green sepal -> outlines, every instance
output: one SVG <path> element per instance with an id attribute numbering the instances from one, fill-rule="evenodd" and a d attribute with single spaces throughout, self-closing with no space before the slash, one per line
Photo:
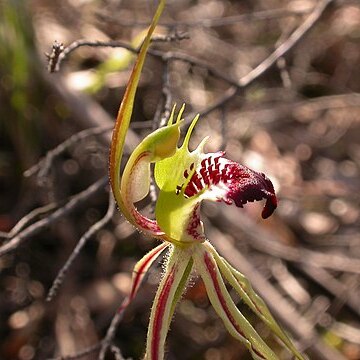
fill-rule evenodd
<path id="1" fill-rule="evenodd" d="M 204 282 L 209 299 L 217 313 L 223 321 L 225 326 L 230 334 L 245 345 L 249 350 L 253 358 L 257 360 L 280 360 L 269 346 L 264 341 L 236 306 L 227 290 L 216 261 L 212 253 L 202 244 L 198 244 L 194 250 L 193 257 L 196 268 Z"/>
<path id="2" fill-rule="evenodd" d="M 181 297 L 184 293 L 193 267 L 193 259 L 191 258 L 184 272 L 181 280 L 176 291 L 171 308 L 170 315 L 170 319 L 172 318 L 175 311 L 176 306 L 179 301 Z"/>
<path id="3" fill-rule="evenodd" d="M 211 252 L 221 272 L 228 282 L 234 288 L 241 298 L 261 320 L 265 322 L 268 326 L 284 344 L 291 353 L 299 360 L 305 360 L 305 359 L 296 348 L 289 337 L 272 316 L 270 311 L 265 303 L 262 299 L 253 289 L 248 279 L 236 269 L 230 265 L 228 261 L 219 255 L 213 246 L 209 242 L 205 242 L 204 246 Z"/>
<path id="4" fill-rule="evenodd" d="M 159 3 L 146 36 L 142 45 L 138 56 L 135 63 L 122 101 L 120 105 L 115 126 L 113 131 L 110 152 L 110 161 L 109 168 L 110 182 L 115 199 L 121 210 L 128 220 L 132 222 L 130 212 L 120 190 L 120 184 L 121 180 L 120 175 L 120 168 L 126 136 L 129 126 L 133 109 L 134 101 L 141 73 L 150 44 L 151 38 L 165 5 L 165 0 L 161 0 Z"/>
<path id="5" fill-rule="evenodd" d="M 184 274 L 189 268 L 189 262 L 191 262 L 191 252 L 188 252 L 178 247 L 174 246 L 170 251 L 169 258 L 166 266 L 166 270 L 160 283 L 152 306 L 148 330 L 146 352 L 144 360 L 162 360 L 164 357 L 164 347 L 166 338 L 176 302 L 174 302 L 180 298 L 178 291 L 184 281 Z"/>

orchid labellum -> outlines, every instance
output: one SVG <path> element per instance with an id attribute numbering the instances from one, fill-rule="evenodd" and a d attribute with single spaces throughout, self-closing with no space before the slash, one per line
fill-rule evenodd
<path id="1" fill-rule="evenodd" d="M 135 296 L 144 275 L 156 258 L 167 248 L 170 252 L 164 273 L 152 307 L 148 332 L 145 360 L 160 360 L 164 358 L 165 340 L 176 305 L 184 291 L 191 272 L 195 269 L 203 280 L 211 303 L 230 334 L 243 343 L 248 349 L 254 359 L 279 359 L 235 305 L 225 285 L 226 280 L 249 307 L 274 333 L 297 359 L 304 359 L 294 346 L 289 338 L 276 322 L 264 302 L 254 291 L 246 278 L 221 257 L 206 238 L 200 216 L 200 205 L 202 200 L 221 201 L 241 207 L 248 202 L 265 199 L 265 204 L 262 214 L 263 219 L 269 217 L 278 205 L 272 183 L 265 175 L 226 159 L 222 152 L 207 154 L 203 152 L 206 137 L 194 151 L 190 152 L 188 148 L 190 137 L 198 118 L 193 120 L 180 147 L 179 142 L 184 106 L 176 116 L 174 107 L 167 125 L 149 135 L 134 149 L 120 177 L 120 166 L 126 133 L 129 126 L 137 86 L 151 37 L 164 6 L 161 0 L 138 56 L 119 111 L 113 135 L 110 156 L 110 177 L 113 193 L 120 208 L 126 219 L 140 231 L 150 236 L 162 240 L 161 244 L 151 251 L 137 263 L 134 273 L 132 289 L 128 302 Z M 155 180 L 159 190 L 159 194 L 155 211 L 155 220 L 146 217 L 138 211 L 135 205 L 148 194 L 150 183 L 150 163 L 155 163 Z"/>

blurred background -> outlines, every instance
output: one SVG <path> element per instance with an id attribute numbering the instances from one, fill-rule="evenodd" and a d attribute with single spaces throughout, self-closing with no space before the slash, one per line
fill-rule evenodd
<path id="1" fill-rule="evenodd" d="M 240 209 L 222 204 L 203 204 L 203 219 L 208 237 L 228 260 L 246 274 L 303 351 L 312 359 L 360 359 L 360 194 L 360 5 L 358 1 L 273 0 L 269 1 L 169 0 L 157 32 L 165 41 L 154 42 L 152 49 L 169 57 L 149 55 L 140 81 L 127 153 L 148 133 L 159 125 L 164 114 L 174 102 L 187 104 L 185 114 L 202 113 L 192 143 L 194 147 L 205 135 L 211 135 L 206 151 L 225 150 L 228 158 L 267 174 L 275 185 L 280 205 L 270 220 L 261 220 L 261 202 Z M 132 67 L 134 54 L 122 48 L 82 46 L 68 54 L 55 73 L 49 74 L 46 52 L 51 54 L 55 39 L 66 46 L 79 39 L 106 42 L 120 40 L 137 48 L 156 7 L 156 1 L 104 0 L 26 1 L 0 0 L 0 245 L 4 246 L 14 238 L 21 239 L 0 260 L 0 360 L 66 358 L 99 343 L 104 336 L 117 308 L 129 290 L 133 265 L 156 243 L 139 234 L 116 212 L 105 226 L 93 234 L 69 270 L 57 294 L 51 302 L 44 301 L 54 279 L 84 233 L 105 215 L 109 203 L 107 179 L 110 131 Z M 239 360 L 251 359 L 245 348 L 228 334 L 209 303 L 203 284 L 194 276 L 173 320 L 167 343 L 167 359 Z M 160 260 L 151 270 L 136 299 L 128 309 L 116 332 L 114 343 L 126 358 L 140 359 L 143 355 L 150 308 L 161 274 Z M 290 44 L 294 32 L 303 30 L 309 16 L 318 16 L 311 29 L 262 75 L 249 82 L 248 74 L 284 42 Z M 264 327 L 239 300 L 239 307 L 282 359 L 291 359 Z M 52 158 L 48 152 L 80 131 L 95 127 L 96 131 L 87 133 L 66 143 Z M 97 349 L 81 357 L 87 359 L 97 359 Z M 141 205 L 151 213 L 151 197 Z M 116 359 L 110 351 L 106 359 Z M 14 227 L 26 215 L 25 221 Z M 71 210 L 64 208 L 70 202 Z"/>

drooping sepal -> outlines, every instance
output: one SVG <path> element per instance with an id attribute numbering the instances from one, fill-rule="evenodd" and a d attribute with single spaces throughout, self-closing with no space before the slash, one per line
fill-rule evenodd
<path id="1" fill-rule="evenodd" d="M 169 244 L 165 243 L 162 243 L 156 247 L 146 254 L 135 266 L 133 271 L 131 292 L 129 297 L 131 301 L 135 297 L 143 279 L 149 269 L 154 262 L 160 255 L 163 251 L 169 247 Z"/>
<path id="2" fill-rule="evenodd" d="M 166 270 L 158 289 L 153 303 L 148 330 L 145 360 L 162 360 L 164 357 L 164 351 L 165 341 L 169 327 L 171 318 L 173 314 L 176 303 L 180 298 L 179 294 L 182 290 L 184 286 L 184 273 L 186 275 L 191 267 L 191 253 L 178 247 L 173 247 L 170 257 L 166 266 Z"/>
<path id="3" fill-rule="evenodd" d="M 256 294 L 247 278 L 237 270 L 229 264 L 227 260 L 220 256 L 212 245 L 208 241 L 204 243 L 204 245 L 214 257 L 215 260 L 223 276 L 236 291 L 240 297 L 250 308 L 273 332 L 284 344 L 295 357 L 300 360 L 305 360 L 305 358 L 301 355 L 285 332 L 281 328 L 273 317 L 270 311 L 260 296 Z"/>
<path id="4" fill-rule="evenodd" d="M 136 264 L 133 270 L 131 288 L 129 295 L 126 297 L 118 309 L 118 313 L 123 313 L 135 297 L 146 274 L 149 269 L 154 262 L 159 256 L 159 255 L 170 245 L 166 243 L 162 243 L 153 249 L 149 252 L 140 260 Z"/>
<path id="5" fill-rule="evenodd" d="M 140 77 L 147 53 L 151 41 L 151 37 L 154 31 L 165 5 L 165 0 L 160 0 L 158 6 L 137 57 L 119 109 L 112 136 L 109 160 L 109 173 L 112 190 L 117 203 L 125 217 L 133 224 L 137 225 L 136 219 L 133 215 L 137 211 L 131 206 L 132 202 L 124 196 L 129 195 L 129 189 L 122 189 L 122 181 L 120 175 L 120 169 L 126 135 L 128 130 L 133 110 L 134 101 Z M 147 182 L 140 184 L 141 188 L 135 195 L 135 197 L 141 197 L 146 191 Z M 152 229 L 156 224 L 150 222 L 149 229 L 144 229 L 150 233 L 150 235 L 162 232 L 157 229 L 154 233 Z M 141 152 L 148 150 L 143 148 L 142 151 L 134 156 L 132 160 L 138 160 L 137 156 L 142 155 Z M 130 165 L 130 170 L 134 169 Z M 141 169 L 146 171 L 146 167 Z"/>
<path id="6" fill-rule="evenodd" d="M 200 275 L 204 282 L 208 296 L 215 310 L 221 318 L 230 334 L 240 341 L 244 343 L 249 350 L 253 358 L 257 360 L 279 360 L 276 355 L 262 339 L 252 326 L 237 308 L 227 290 L 216 262 L 212 254 L 208 251 L 204 245 L 197 246 L 193 256 L 195 265 Z"/>

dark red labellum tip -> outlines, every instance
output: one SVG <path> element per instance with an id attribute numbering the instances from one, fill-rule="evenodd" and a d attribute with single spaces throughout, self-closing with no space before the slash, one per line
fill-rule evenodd
<path id="1" fill-rule="evenodd" d="M 266 219 L 273 214 L 273 213 L 277 207 L 277 199 L 275 195 L 273 195 L 268 198 L 267 197 L 266 203 L 263 209 L 262 214 L 262 218 L 265 219 Z"/>

